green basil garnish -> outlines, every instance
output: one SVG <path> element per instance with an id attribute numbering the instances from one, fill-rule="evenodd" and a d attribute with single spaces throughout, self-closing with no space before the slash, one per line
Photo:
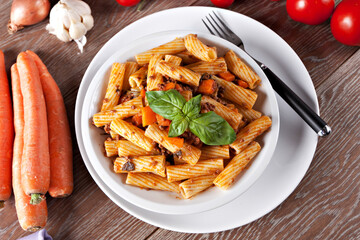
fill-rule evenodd
<path id="1" fill-rule="evenodd" d="M 208 145 L 225 145 L 230 144 L 235 141 L 236 137 L 235 131 L 233 129 L 225 120 L 214 112 L 200 113 L 201 107 L 200 103 L 201 101 L 201 94 L 194 97 L 187 102 L 184 98 L 178 91 L 172 89 L 167 91 L 154 91 L 146 92 L 147 100 L 151 109 L 156 113 L 164 117 L 164 118 L 172 120 L 169 131 L 169 137 L 176 137 L 184 133 L 189 128 L 191 132 L 195 134 L 204 143 Z"/>
<path id="2" fill-rule="evenodd" d="M 202 142 L 208 145 L 222 145 L 229 144 L 235 141 L 236 137 L 235 132 L 228 122 L 214 112 L 208 112 L 201 114 L 197 119 L 192 119 L 189 125 L 190 131 L 200 138 Z"/>
<path id="3" fill-rule="evenodd" d="M 173 90 L 163 91 L 154 91 L 146 92 L 146 97 L 151 109 L 156 113 L 162 116 L 167 119 L 172 120 L 177 116 L 177 115 L 182 114 L 182 109 L 186 102 L 186 101 L 182 95 L 177 91 L 172 89 Z"/>

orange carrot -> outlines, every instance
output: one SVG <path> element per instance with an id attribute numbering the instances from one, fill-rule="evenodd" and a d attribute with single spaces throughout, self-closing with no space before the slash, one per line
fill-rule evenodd
<path id="1" fill-rule="evenodd" d="M 155 114 L 149 106 L 147 106 L 142 108 L 142 121 L 143 127 L 148 126 L 146 125 L 150 125 L 156 122 L 156 112 Z"/>
<path id="2" fill-rule="evenodd" d="M 184 143 L 184 139 L 179 137 L 169 137 L 165 136 L 164 139 L 169 142 L 169 143 L 174 145 L 180 148 L 182 148 Z"/>
<path id="3" fill-rule="evenodd" d="M 237 83 L 237 85 L 241 86 L 239 87 L 248 88 L 249 87 L 248 83 L 242 80 L 238 80 Z"/>
<path id="4" fill-rule="evenodd" d="M 46 106 L 39 74 L 37 67 L 31 56 L 24 52 L 21 52 L 17 58 L 17 66 L 20 78 L 20 82 L 24 105 L 24 143 L 23 154 L 21 164 L 21 184 L 23 189 L 26 194 L 31 195 L 31 204 L 37 204 L 42 201 L 46 192 L 48 191 L 50 183 L 50 162 L 48 136 L 48 130 Z"/>
<path id="5" fill-rule="evenodd" d="M 144 98 L 146 97 L 146 93 L 145 89 L 141 89 L 140 94 L 141 97 Z"/>
<path id="6" fill-rule="evenodd" d="M 139 126 L 138 127 L 142 125 L 142 115 L 139 113 L 135 115 L 132 117 L 132 122 L 135 126 Z"/>
<path id="7" fill-rule="evenodd" d="M 18 218 L 20 224 L 23 229 L 27 231 L 36 231 L 42 228 L 46 225 L 47 217 L 47 208 L 46 201 L 42 201 L 40 204 L 34 205 L 29 204 L 31 197 L 25 194 L 22 188 L 21 183 L 21 162 L 23 150 L 23 140 L 24 122 L 23 101 L 20 86 L 20 81 L 16 64 L 11 67 L 12 88 L 13 96 L 14 118 L 14 123 L 16 135 L 14 142 L 13 161 L 13 166 L 12 170 L 13 176 L 13 188 L 15 199 L 15 205 Z"/>
<path id="8" fill-rule="evenodd" d="M 1 124 L 0 133 L 0 208 L 4 207 L 4 201 L 10 197 L 11 193 L 11 172 L 12 152 L 14 135 L 13 122 L 12 107 L 10 95 L 9 85 L 6 73 L 5 64 L 4 53 L 0 50 L 0 126 Z"/>
<path id="9" fill-rule="evenodd" d="M 170 82 L 166 84 L 164 88 L 164 91 L 171 90 L 169 89 L 174 89 L 176 85 L 174 82 Z"/>
<path id="10" fill-rule="evenodd" d="M 50 159 L 50 185 L 48 190 L 50 195 L 53 197 L 65 197 L 70 195 L 73 190 L 73 167 L 71 135 L 64 101 L 59 88 L 42 61 L 34 52 L 28 50 L 26 53 L 32 57 L 38 69 L 41 83 L 44 94 L 46 105 L 48 128 L 48 132 Z"/>
<path id="11" fill-rule="evenodd" d="M 215 80 L 211 79 L 207 79 L 209 80 L 203 80 L 200 84 L 197 91 L 202 94 L 206 95 L 210 95 L 214 93 L 216 90 L 217 86 Z"/>
<path id="12" fill-rule="evenodd" d="M 163 126 L 170 126 L 171 122 L 171 120 L 167 119 L 165 119 L 165 118 L 158 114 L 156 114 L 156 118 L 158 125 Z"/>
<path id="13" fill-rule="evenodd" d="M 219 73 L 218 76 L 223 79 L 227 81 L 234 81 L 235 79 L 235 75 L 231 74 L 228 70 L 227 72 Z"/>

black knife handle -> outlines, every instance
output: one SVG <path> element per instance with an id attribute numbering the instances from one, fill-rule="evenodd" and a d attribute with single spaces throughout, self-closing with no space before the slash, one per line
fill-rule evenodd
<path id="1" fill-rule="evenodd" d="M 311 108 L 296 95 L 287 85 L 268 68 L 263 64 L 260 66 L 266 75 L 270 82 L 273 88 L 285 102 L 287 102 L 296 113 L 321 137 L 329 135 L 331 133 L 331 129 L 324 120 L 319 117 Z"/>

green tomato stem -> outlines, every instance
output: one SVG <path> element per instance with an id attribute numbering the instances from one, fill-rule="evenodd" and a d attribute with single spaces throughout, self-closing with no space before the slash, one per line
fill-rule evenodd
<path id="1" fill-rule="evenodd" d="M 141 11 L 146 0 L 142 0 L 138 5 L 137 10 L 139 13 Z"/>

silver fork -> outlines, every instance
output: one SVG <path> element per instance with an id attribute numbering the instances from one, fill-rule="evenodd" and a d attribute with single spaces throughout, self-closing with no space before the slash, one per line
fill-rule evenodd
<path id="1" fill-rule="evenodd" d="M 289 105 L 318 135 L 322 137 L 331 134 L 331 129 L 323 119 L 322 119 L 303 101 L 278 77 L 264 64 L 257 60 L 252 57 L 259 65 L 269 80 L 273 88 Z M 208 23 L 203 19 L 202 21 L 211 34 L 216 35 L 234 44 L 243 50 L 251 57 L 251 55 L 246 52 L 245 47 L 242 41 L 225 23 L 214 11 L 212 13 L 205 17 Z"/>

